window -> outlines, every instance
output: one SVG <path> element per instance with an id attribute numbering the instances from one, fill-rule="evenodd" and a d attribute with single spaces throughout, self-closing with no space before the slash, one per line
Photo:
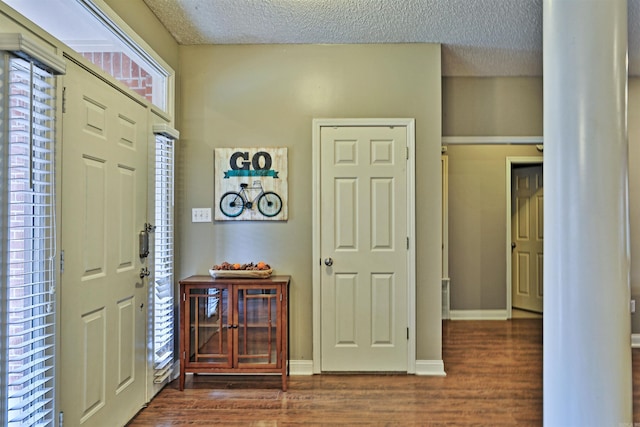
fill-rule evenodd
<path id="1" fill-rule="evenodd" d="M 156 134 L 155 179 L 155 211 L 154 267 L 153 276 L 154 280 L 153 311 L 153 331 L 154 341 L 153 346 L 154 384 L 162 384 L 169 380 L 173 371 L 174 339 L 174 275 L 173 271 L 174 255 L 174 139 L 162 134 Z"/>
<path id="2" fill-rule="evenodd" d="M 0 424 L 11 426 L 53 426 L 55 416 L 54 393 L 55 321 L 56 317 L 55 278 L 56 237 L 55 232 L 55 170 L 54 137 L 55 109 L 55 77 L 32 60 L 28 61 L 5 53 L 0 53 L 0 112 L 4 112 L 0 122 L 1 138 L 0 176 L 2 180 L 0 200 L 3 221 L 0 225 L 2 264 L 1 324 L 3 339 L 0 343 L 2 397 L 0 419 Z"/>
<path id="3" fill-rule="evenodd" d="M 142 40 L 136 41 L 124 22 L 118 23 L 106 12 L 108 6 L 99 0 L 5 0 L 3 1 L 79 53 L 91 62 L 164 111 L 169 110 L 169 90 L 171 71 L 169 66 L 164 64 L 149 53 L 150 49 L 142 46 Z"/>

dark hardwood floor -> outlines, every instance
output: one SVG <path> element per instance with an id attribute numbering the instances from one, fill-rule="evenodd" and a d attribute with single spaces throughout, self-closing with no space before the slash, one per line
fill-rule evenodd
<path id="1" fill-rule="evenodd" d="M 177 426 L 181 425 L 222 426 L 288 426 L 359 425 L 396 426 L 542 426 L 542 319 L 515 319 L 508 321 L 443 321 L 443 356 L 447 377 L 403 375 L 335 375 L 291 376 L 289 380 L 289 392 L 280 391 L 280 376 L 187 376 L 186 389 L 180 393 L 176 380 L 164 388 L 129 426 Z M 634 379 L 634 422 L 640 422 L 640 350 L 633 350 Z"/>

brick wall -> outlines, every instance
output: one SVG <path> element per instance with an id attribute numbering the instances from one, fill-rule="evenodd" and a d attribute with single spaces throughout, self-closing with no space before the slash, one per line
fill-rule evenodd
<path id="1" fill-rule="evenodd" d="M 85 52 L 81 54 L 90 61 L 101 68 L 106 72 L 125 84 L 131 89 L 151 102 L 153 88 L 152 76 L 143 69 L 126 55 L 120 52 Z"/>

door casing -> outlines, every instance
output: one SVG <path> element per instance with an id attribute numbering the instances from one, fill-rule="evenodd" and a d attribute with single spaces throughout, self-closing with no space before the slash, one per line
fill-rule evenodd
<path id="1" fill-rule="evenodd" d="M 312 251 L 312 306 L 313 328 L 313 373 L 317 374 L 321 373 L 321 336 L 322 318 L 321 295 L 321 229 L 320 225 L 321 213 L 320 198 L 321 192 L 320 162 L 321 144 L 320 131 L 322 127 L 359 126 L 400 126 L 405 127 L 407 134 L 408 158 L 406 171 L 407 175 L 407 232 L 408 236 L 407 279 L 407 324 L 409 329 L 407 346 L 407 372 L 411 374 L 416 372 L 416 315 L 415 308 L 416 286 L 415 204 L 415 119 L 407 118 L 370 118 L 361 119 L 335 118 L 333 119 L 313 119 L 312 126 Z"/>
<path id="2" fill-rule="evenodd" d="M 511 193 L 512 185 L 512 169 L 513 165 L 533 164 L 543 164 L 543 156 L 514 156 L 506 158 L 506 171 L 505 175 L 506 189 L 506 240 L 505 246 L 506 262 L 506 319 L 512 319 L 512 261 L 511 254 L 512 232 L 512 223 L 511 219 L 512 199 Z"/>

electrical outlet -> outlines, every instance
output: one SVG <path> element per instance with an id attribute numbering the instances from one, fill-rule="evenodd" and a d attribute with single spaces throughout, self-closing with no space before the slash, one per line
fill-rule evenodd
<path id="1" fill-rule="evenodd" d="M 636 303 L 635 299 L 631 299 L 630 304 L 630 311 L 633 315 L 635 313 L 636 307 Z"/>
<path id="2" fill-rule="evenodd" d="M 192 221 L 193 223 L 200 222 L 211 222 L 211 208 L 192 208 Z"/>

